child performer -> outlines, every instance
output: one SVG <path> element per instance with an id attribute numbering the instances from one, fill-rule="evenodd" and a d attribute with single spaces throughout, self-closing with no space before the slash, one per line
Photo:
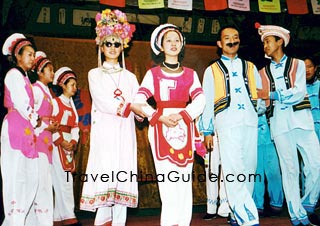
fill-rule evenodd
<path id="1" fill-rule="evenodd" d="M 59 96 L 53 99 L 53 118 L 60 123 L 58 132 L 53 134 L 53 156 L 52 179 L 54 191 L 54 223 L 62 223 L 62 225 L 77 226 L 81 225 L 76 218 L 74 211 L 73 177 L 71 173 L 75 171 L 74 152 L 76 150 L 79 137 L 78 116 L 72 98 L 75 94 L 77 90 L 77 82 L 75 73 L 69 67 L 62 67 L 56 71 L 53 82 L 53 85 L 58 85 L 61 87 L 62 91 L 61 95 L 56 95 Z"/>

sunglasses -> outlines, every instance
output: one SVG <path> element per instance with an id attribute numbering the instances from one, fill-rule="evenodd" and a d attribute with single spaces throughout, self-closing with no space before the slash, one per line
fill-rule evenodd
<path id="1" fill-rule="evenodd" d="M 104 45 L 107 47 L 115 46 L 113 47 L 118 48 L 121 46 L 121 43 L 117 42 L 113 43 L 109 42 L 104 42 Z"/>

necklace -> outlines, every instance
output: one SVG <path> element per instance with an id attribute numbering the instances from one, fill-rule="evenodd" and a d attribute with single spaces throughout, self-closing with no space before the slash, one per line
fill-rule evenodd
<path id="1" fill-rule="evenodd" d="M 166 68 L 171 71 L 177 71 L 180 67 L 180 62 L 179 62 L 176 64 L 172 64 L 166 63 L 164 60 L 162 64 L 165 68 Z"/>
<path id="2" fill-rule="evenodd" d="M 102 71 L 109 75 L 113 82 L 116 88 L 114 91 L 114 98 L 119 98 L 120 96 L 123 100 L 122 94 L 122 92 L 119 88 L 121 75 L 123 70 L 120 66 L 116 64 L 116 65 L 105 63 L 107 64 L 103 64 L 102 69 Z M 118 77 L 118 81 L 117 83 L 113 77 L 113 74 L 117 74 L 115 73 L 119 73 Z"/>
<path id="3" fill-rule="evenodd" d="M 118 77 L 118 81 L 117 84 L 113 77 L 113 76 L 111 75 L 115 73 L 109 74 L 111 73 L 106 73 L 109 75 L 113 82 L 116 87 L 116 89 L 114 91 L 114 96 L 115 94 L 114 98 L 120 97 L 122 94 L 122 92 L 119 88 L 120 80 L 122 72 L 121 70 Z"/>
<path id="4" fill-rule="evenodd" d="M 108 74 L 112 74 L 122 71 L 122 69 L 120 66 L 119 68 L 115 67 L 105 68 L 107 67 L 102 67 L 102 70 Z"/>

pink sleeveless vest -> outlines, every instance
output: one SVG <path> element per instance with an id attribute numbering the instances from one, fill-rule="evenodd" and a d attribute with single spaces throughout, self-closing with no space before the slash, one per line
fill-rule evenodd
<path id="1" fill-rule="evenodd" d="M 52 162 L 52 133 L 49 131 L 45 130 L 41 132 L 37 138 L 36 145 L 36 150 L 39 152 L 45 153 L 47 155 L 50 165 Z M 38 111 L 37 112 L 42 119 L 42 121 L 49 125 L 51 116 L 52 116 L 53 108 L 51 96 L 37 83 L 36 83 L 32 85 L 40 88 L 44 95 L 41 105 Z"/>
<path id="2" fill-rule="evenodd" d="M 4 119 L 8 121 L 8 129 L 10 145 L 14 149 L 20 150 L 27 158 L 38 158 L 38 153 L 35 147 L 36 137 L 34 133 L 34 129 L 29 120 L 22 117 L 20 113 L 14 108 L 14 103 L 12 102 L 10 90 L 5 86 L 4 95 L 4 105 L 8 110 L 8 112 Z M 29 107 L 34 108 L 34 99 L 32 90 L 32 86 L 28 78 L 28 77 L 22 75 L 25 81 L 25 89 L 29 98 Z M 18 69 L 14 68 L 13 71 Z"/>

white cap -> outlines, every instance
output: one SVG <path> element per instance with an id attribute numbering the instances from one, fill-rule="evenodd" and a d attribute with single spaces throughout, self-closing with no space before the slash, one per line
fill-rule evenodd
<path id="1" fill-rule="evenodd" d="M 181 40 L 182 44 L 185 45 L 185 38 L 184 36 L 177 26 L 170 24 L 166 23 L 168 24 L 164 24 L 160 25 L 152 32 L 151 37 L 150 43 L 152 50 L 155 53 L 153 54 L 159 55 L 161 51 L 161 42 L 164 35 L 166 33 L 169 31 L 176 31 L 179 33 Z"/>
<path id="2" fill-rule="evenodd" d="M 21 48 L 22 48 L 27 45 L 32 45 L 32 44 L 23 34 L 19 33 L 14 33 L 6 39 L 3 45 L 2 51 L 3 55 L 17 55 Z"/>
<path id="3" fill-rule="evenodd" d="M 264 38 L 268 36 L 276 36 L 282 38 L 284 41 L 284 46 L 287 46 L 290 40 L 290 31 L 282 27 L 274 25 L 261 25 L 258 23 L 256 23 L 255 26 L 258 30 L 259 35 L 261 35 L 261 40 L 263 43 Z"/>
<path id="4" fill-rule="evenodd" d="M 72 78 L 76 79 L 76 75 L 72 70 L 71 68 L 67 67 L 60 67 L 55 73 L 53 81 L 53 85 L 57 85 L 62 86 L 60 85 L 64 84 L 67 79 Z"/>
<path id="5" fill-rule="evenodd" d="M 37 73 L 41 72 L 43 68 L 44 68 L 46 64 L 51 63 L 51 61 L 47 58 L 46 54 L 42 51 L 37 51 L 35 54 L 35 61 L 34 65 L 33 70 L 36 70 Z"/>

